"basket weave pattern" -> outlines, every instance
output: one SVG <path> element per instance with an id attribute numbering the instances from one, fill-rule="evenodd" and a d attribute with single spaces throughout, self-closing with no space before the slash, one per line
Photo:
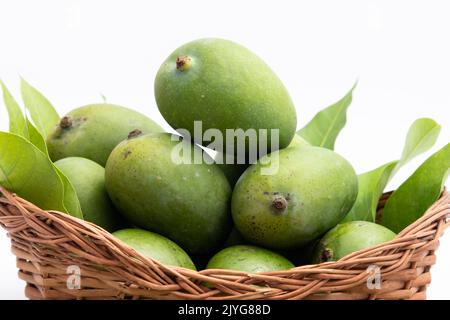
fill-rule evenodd
<path id="1" fill-rule="evenodd" d="M 338 261 L 298 267 L 291 270 L 254 274 L 228 270 L 203 270 L 199 272 L 165 265 L 141 255 L 98 226 L 56 211 L 44 211 L 14 194 L 0 188 L 0 223 L 7 231 L 11 239 L 12 251 L 17 257 L 18 276 L 27 283 L 25 291 L 26 296 L 31 299 L 280 299 L 426 299 L 426 287 L 430 282 L 430 267 L 436 262 L 435 251 L 439 244 L 439 238 L 450 222 L 450 194 L 444 191 L 440 199 L 418 220 L 404 230 L 392 241 L 351 254 Z M 68 289 L 68 266 L 79 266 L 81 273 L 81 289 Z M 381 286 L 377 287 L 367 286 L 367 281 L 372 275 L 367 268 L 374 265 L 380 268 Z M 379 207 L 380 211 L 390 194 L 386 192 L 380 200 Z"/>

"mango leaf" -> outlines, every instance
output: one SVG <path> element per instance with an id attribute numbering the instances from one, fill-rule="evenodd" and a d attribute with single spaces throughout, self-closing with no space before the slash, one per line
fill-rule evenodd
<path id="1" fill-rule="evenodd" d="M 441 128 L 441 126 L 432 119 L 426 118 L 420 118 L 415 121 L 411 126 L 408 132 L 408 134 L 401 158 L 399 162 L 399 166 L 405 164 L 418 155 L 430 149 L 435 143 L 439 135 Z"/>
<path id="2" fill-rule="evenodd" d="M 361 220 L 374 222 L 376 217 L 376 212 L 378 201 L 386 186 L 399 168 L 409 162 L 417 155 L 430 149 L 434 144 L 439 136 L 440 126 L 434 120 L 426 118 L 420 118 L 413 122 L 408 131 L 401 159 L 396 161 L 392 161 L 373 170 L 359 175 L 358 177 L 359 189 L 358 195 L 354 205 L 343 221 L 356 221 Z"/>
<path id="3" fill-rule="evenodd" d="M 71 214 L 78 217 L 82 217 L 82 213 L 81 208 L 76 191 L 72 184 L 66 176 L 52 163 L 53 166 L 63 184 L 64 192 L 63 201 L 67 211 L 73 213 Z M 34 126 L 27 118 L 28 126 L 29 141 L 44 153 L 49 158 L 46 142 L 38 130 Z"/>
<path id="4" fill-rule="evenodd" d="M 10 127 L 13 133 L 15 133 L 23 137 L 33 144 L 38 149 L 49 159 L 51 165 L 61 181 L 63 188 L 63 205 L 65 209 L 64 212 L 68 212 L 77 217 L 82 217 L 81 207 L 75 190 L 73 186 L 66 176 L 50 161 L 46 144 L 44 137 L 28 119 L 23 116 L 19 106 L 6 87 L 2 82 L 5 105 L 7 106 L 10 118 Z M 11 181 L 6 174 L 4 176 L 5 181 Z M 47 202 L 44 198 L 42 201 Z M 6 188 L 10 189 L 7 185 Z M 6 152 L 6 149 L 2 151 Z"/>
<path id="5" fill-rule="evenodd" d="M 399 232 L 422 216 L 429 207 L 439 198 L 446 180 L 450 171 L 450 143 L 449 143 L 430 157 L 395 191 L 390 197 L 386 203 L 382 213 L 380 223 L 386 227 L 397 233 Z"/>
<path id="6" fill-rule="evenodd" d="M 63 203 L 63 187 L 62 183 L 48 158 L 38 149 L 22 137 L 12 134 L 0 132 L 0 184 L 7 189 L 16 193 L 44 209 L 52 209 L 65 211 Z"/>
<path id="7" fill-rule="evenodd" d="M 64 191 L 63 198 L 64 204 L 68 212 L 72 215 L 76 217 L 83 219 L 83 215 L 80 203 L 75 189 L 73 185 L 70 181 L 60 169 L 54 165 L 53 166 L 62 182 Z"/>
<path id="8" fill-rule="evenodd" d="M 31 117 L 37 128 L 44 138 L 46 138 L 48 134 L 58 123 L 60 118 L 58 114 L 50 102 L 36 89 L 29 84 L 23 79 L 21 79 L 21 88 L 22 98 L 25 105 L 29 112 Z"/>
<path id="9" fill-rule="evenodd" d="M 20 107 L 14 98 L 9 91 L 5 84 L 1 80 L 0 82 L 3 93 L 3 100 L 8 112 L 9 118 L 9 132 L 28 138 L 27 132 L 28 132 L 25 118 Z"/>
<path id="10" fill-rule="evenodd" d="M 10 133 L 0 132 L 0 185 L 12 192 L 14 192 L 43 209 L 48 210 L 56 210 L 68 213 L 80 218 L 82 218 L 81 210 L 77 210 L 76 206 L 66 207 L 64 200 L 72 197 L 64 195 L 64 184 L 50 159 L 41 151 L 31 143 L 22 137 L 18 135 Z"/>
<path id="11" fill-rule="evenodd" d="M 398 161 L 392 161 L 373 170 L 359 175 L 358 178 L 358 183 L 359 189 L 357 198 L 352 208 L 342 222 L 355 221 L 367 221 L 374 222 L 375 220 L 378 201 L 385 188 Z"/>
<path id="12" fill-rule="evenodd" d="M 10 128 L 10 132 L 18 135 L 23 137 L 31 142 L 43 152 L 48 155 L 48 151 L 46 145 L 46 143 L 42 136 L 32 123 L 24 116 L 19 105 L 6 87 L 3 82 L 0 81 L 2 87 L 3 93 L 4 102 L 7 108 L 9 116 Z"/>
<path id="13" fill-rule="evenodd" d="M 26 118 L 27 124 L 27 130 L 28 140 L 34 145 L 41 151 L 48 156 L 48 151 L 45 140 L 44 139 L 41 134 L 31 122 L 27 119 Z"/>
<path id="14" fill-rule="evenodd" d="M 327 148 L 333 150 L 338 135 L 346 123 L 346 113 L 348 108 L 352 101 L 352 95 L 357 83 L 356 82 L 350 90 L 341 100 L 317 113 L 311 121 L 304 127 L 297 132 L 297 133 L 312 145 Z"/>

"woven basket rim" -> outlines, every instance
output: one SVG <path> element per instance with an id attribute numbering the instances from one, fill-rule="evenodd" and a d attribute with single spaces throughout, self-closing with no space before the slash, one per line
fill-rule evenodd
<path id="1" fill-rule="evenodd" d="M 150 278 L 142 279 L 135 277 L 138 284 L 154 290 L 175 292 L 182 288 L 184 292 L 176 292 L 180 298 L 187 297 L 191 294 L 199 298 L 207 298 L 214 295 L 215 291 L 203 284 L 209 283 L 230 292 L 228 297 L 250 298 L 263 295 L 265 290 L 272 295 L 277 293 L 272 287 L 264 288 L 259 288 L 254 285 L 259 282 L 270 283 L 283 282 L 287 287 L 290 282 L 294 285 L 305 284 L 305 293 L 323 284 L 320 280 L 310 281 L 294 278 L 303 275 L 315 275 L 325 277 L 335 275 L 352 276 L 353 285 L 359 281 L 365 281 L 368 275 L 363 275 L 361 269 L 352 269 L 356 266 L 364 266 L 368 264 L 383 263 L 390 259 L 406 259 L 412 257 L 413 249 L 409 250 L 409 256 L 395 251 L 400 247 L 424 246 L 428 242 L 434 242 L 449 224 L 448 218 L 450 214 L 450 193 L 444 190 L 439 200 L 431 206 L 423 216 L 400 232 L 393 240 L 348 255 L 337 261 L 325 262 L 317 264 L 302 265 L 288 270 L 257 273 L 248 273 L 239 271 L 220 269 L 207 269 L 196 271 L 179 267 L 165 265 L 154 259 L 144 256 L 118 239 L 102 228 L 94 224 L 58 211 L 44 211 L 33 204 L 10 192 L 0 186 L 0 224 L 9 230 L 8 234 L 19 232 L 4 224 L 5 217 L 10 217 L 11 212 L 4 212 L 1 205 L 8 205 L 17 208 L 16 216 L 20 215 L 27 220 L 27 226 L 32 225 L 39 230 L 45 225 L 35 226 L 37 220 L 51 222 L 52 226 L 64 231 L 66 235 L 73 236 L 73 241 L 81 246 L 87 245 L 82 237 L 88 236 L 91 242 L 84 253 L 81 249 L 79 255 L 83 258 L 111 268 L 115 267 L 117 261 L 110 261 L 94 255 L 96 247 L 100 244 L 107 248 L 108 252 L 115 256 L 120 263 L 133 269 L 134 273 L 144 278 L 145 271 L 150 274 Z M 178 279 L 176 283 L 171 284 L 170 276 Z M 346 287 L 345 279 L 337 284 Z M 437 222 L 437 231 L 432 230 Z M 391 194 L 385 192 L 385 197 Z M 389 273 L 388 266 L 385 271 Z M 156 281 L 150 281 L 153 277 Z"/>

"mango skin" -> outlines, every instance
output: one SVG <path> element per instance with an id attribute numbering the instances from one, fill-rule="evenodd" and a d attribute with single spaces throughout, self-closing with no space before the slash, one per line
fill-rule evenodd
<path id="1" fill-rule="evenodd" d="M 385 227 L 371 222 L 363 221 L 352 221 L 337 225 L 332 229 L 326 233 L 324 237 L 320 241 L 314 251 L 313 258 L 313 263 L 318 263 L 330 261 L 336 261 L 351 253 L 395 239 L 396 234 Z"/>
<path id="2" fill-rule="evenodd" d="M 195 266 L 191 259 L 186 252 L 173 241 L 156 233 L 140 229 L 125 229 L 114 232 L 113 235 L 126 244 L 145 256 L 152 258 L 166 265 L 175 266 L 196 270 Z"/>
<path id="3" fill-rule="evenodd" d="M 106 167 L 106 188 L 114 204 L 122 213 L 126 217 L 137 226 L 147 230 L 153 231 L 167 237 L 174 241 L 190 253 L 199 254 L 207 253 L 219 247 L 225 240 L 231 229 L 231 218 L 229 205 L 231 194 L 231 188 L 224 174 L 216 165 L 203 162 L 199 164 L 178 164 L 172 161 L 171 154 L 174 147 L 179 145 L 180 141 L 171 141 L 171 134 L 165 133 L 144 135 L 124 141 L 115 148 L 108 160 Z M 192 156 L 196 154 L 208 158 L 212 164 L 214 160 L 203 153 L 202 149 L 183 139 L 183 144 L 190 148 Z"/>
<path id="4" fill-rule="evenodd" d="M 94 161 L 104 167 L 111 152 L 118 143 L 126 139 L 129 133 L 134 130 L 139 130 L 144 133 L 163 132 L 162 128 L 152 120 L 145 116 L 133 110 L 121 106 L 110 104 L 92 104 L 77 108 L 68 113 L 47 137 L 47 144 L 50 156 L 53 161 L 69 157 L 83 157 Z M 64 124 L 65 119 L 69 119 L 71 123 L 70 127 Z"/>
<path id="5" fill-rule="evenodd" d="M 234 145 L 234 139 L 226 140 L 226 129 L 279 129 L 279 148 L 284 148 L 289 144 L 295 133 L 297 121 L 296 112 L 292 101 L 286 89 L 280 80 L 266 63 L 249 50 L 238 44 L 227 40 L 212 38 L 206 38 L 190 42 L 176 49 L 162 64 L 157 74 L 154 87 L 156 102 L 161 113 L 168 123 L 175 129 L 187 129 L 194 138 L 194 121 L 202 121 L 203 132 L 211 128 L 220 129 L 224 138 L 224 145 Z M 189 67 L 182 71 L 177 69 L 177 60 L 181 57 L 187 57 L 191 59 Z M 195 142 L 207 146 L 210 142 L 202 138 Z M 275 146 L 270 146 L 270 132 L 268 132 L 269 149 L 276 150 Z"/>
<path id="6" fill-rule="evenodd" d="M 287 270 L 293 268 L 294 266 L 289 260 L 279 254 L 266 249 L 251 245 L 235 245 L 222 250 L 213 256 L 208 263 L 206 269 L 226 269 L 246 272 L 249 273 L 268 272 L 272 271 Z"/>
<path id="7" fill-rule="evenodd" d="M 66 176 L 75 188 L 85 220 L 93 223 L 111 232 L 124 227 L 127 224 L 113 205 L 106 191 L 105 184 L 105 169 L 97 163 L 85 158 L 77 157 L 70 157 L 56 161 L 55 164 Z"/>
<path id="8" fill-rule="evenodd" d="M 264 165 L 260 162 L 249 167 L 240 178 L 234 189 L 232 199 L 232 215 L 236 227 L 243 236 L 249 241 L 268 248 L 288 250 L 298 248 L 326 232 L 337 224 L 351 208 L 356 198 L 358 190 L 358 181 L 354 170 L 348 161 L 333 151 L 324 148 L 304 146 L 299 148 L 288 148 L 269 154 L 264 161 L 273 161 L 271 165 L 274 169 L 278 164 L 278 171 L 272 175 L 262 175 L 261 169 Z"/>

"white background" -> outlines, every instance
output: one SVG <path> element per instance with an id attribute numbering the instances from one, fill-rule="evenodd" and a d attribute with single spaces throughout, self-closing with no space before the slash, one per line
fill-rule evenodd
<path id="1" fill-rule="evenodd" d="M 74 0 L 36 1 L 0 0 L 0 75 L 18 99 L 19 74 L 42 91 L 62 114 L 81 105 L 101 101 L 104 94 L 108 102 L 121 104 L 145 113 L 169 129 L 156 108 L 153 92 L 153 81 L 158 67 L 170 52 L 185 42 L 202 37 L 223 37 L 243 44 L 262 57 L 282 79 L 290 92 L 297 107 L 300 128 L 320 109 L 339 99 L 359 77 L 353 103 L 349 110 L 347 126 L 338 139 L 336 150 L 350 160 L 359 174 L 399 157 L 408 127 L 418 117 L 432 117 L 444 127 L 434 151 L 450 141 L 450 1 L 249 1 L 237 0 L 217 1 L 86 1 Z M 17 278 L 17 271 L 5 232 L 0 230 L 0 299 L 23 299 L 23 285 Z M 428 291 L 428 298 L 450 299 L 447 287 L 450 281 L 450 233 L 442 238 L 437 265 L 432 269 L 433 281 Z M 402 169 L 389 185 L 388 190 L 397 187 L 431 152 Z M 0 102 L 0 130 L 7 130 L 7 113 Z"/>

